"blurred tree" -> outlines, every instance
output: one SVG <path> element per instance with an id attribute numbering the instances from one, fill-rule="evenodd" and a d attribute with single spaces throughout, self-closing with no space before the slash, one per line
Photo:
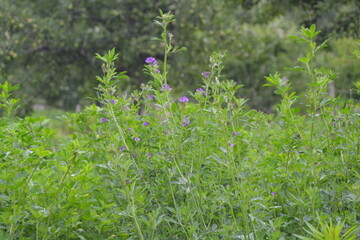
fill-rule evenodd
<path id="1" fill-rule="evenodd" d="M 301 25 L 317 24 L 319 29 L 324 30 L 320 40 L 333 36 L 346 36 L 349 42 L 353 36 L 359 38 L 359 13 L 360 7 L 357 0 L 346 0 L 342 1 L 330 0 L 313 1 L 259 0 L 181 0 L 177 1 L 127 0 L 102 1 L 97 0 L 15 0 L 2 0 L 0 7 L 0 59 L 1 79 L 22 85 L 20 95 L 26 104 L 30 106 L 40 98 L 49 104 L 73 110 L 76 103 L 87 104 L 86 97 L 95 95 L 92 87 L 96 87 L 95 75 L 99 75 L 101 70 L 94 56 L 95 52 L 102 53 L 115 46 L 120 53 L 119 70 L 127 70 L 131 78 L 121 86 L 124 92 L 148 80 L 142 72 L 145 57 L 152 56 L 161 59 L 163 50 L 160 44 L 149 39 L 159 35 L 160 29 L 152 23 L 160 9 L 173 12 L 177 20 L 170 29 L 174 35 L 175 44 L 187 47 L 188 51 L 170 57 L 170 82 L 178 92 L 194 89 L 201 79 L 200 73 L 207 69 L 208 59 L 211 53 L 218 50 L 228 50 L 228 56 L 225 60 L 225 73 L 227 77 L 245 85 L 241 93 L 242 97 L 249 97 L 251 106 L 265 110 L 274 104 L 275 97 L 271 90 L 262 88 L 264 81 L 263 76 L 287 66 L 293 66 L 295 61 L 303 51 L 288 40 L 286 36 L 295 34 Z M 357 79 L 358 71 L 347 77 L 347 83 Z M 288 77 L 297 77 L 296 73 L 288 73 Z M 340 49 L 335 54 L 339 56 L 343 54 Z M 333 64 L 337 64 L 335 60 L 326 62 Z"/>

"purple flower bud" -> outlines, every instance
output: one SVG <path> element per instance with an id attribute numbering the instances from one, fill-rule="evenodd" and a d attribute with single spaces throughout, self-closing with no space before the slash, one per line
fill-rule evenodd
<path id="1" fill-rule="evenodd" d="M 120 149 L 120 151 L 123 151 L 127 148 L 125 146 L 121 146 Z"/>
<path id="2" fill-rule="evenodd" d="M 274 196 L 275 194 L 276 193 L 272 191 L 271 194 L 272 195 Z"/>
<path id="3" fill-rule="evenodd" d="M 156 97 L 152 94 L 150 94 L 146 97 L 148 97 L 148 99 L 154 100 L 155 98 Z"/>
<path id="4" fill-rule="evenodd" d="M 146 58 L 145 62 L 148 64 L 153 66 L 156 67 L 158 63 L 156 59 L 153 57 L 149 57 L 147 58 Z"/>
<path id="5" fill-rule="evenodd" d="M 232 134 L 234 136 L 238 135 L 237 134 L 237 132 L 233 131 Z"/>
<path id="6" fill-rule="evenodd" d="M 161 90 L 162 91 L 169 91 L 173 89 L 168 85 L 168 84 L 164 84 Z"/>
<path id="7" fill-rule="evenodd" d="M 149 126 L 150 124 L 150 122 L 143 122 L 142 126 Z"/>
<path id="8" fill-rule="evenodd" d="M 108 119 L 104 117 L 104 119 L 103 117 L 100 121 L 101 124 L 105 122 L 110 121 Z"/>
<path id="9" fill-rule="evenodd" d="M 149 158 L 153 156 L 153 154 L 152 153 L 148 153 L 147 155 Z"/>
<path id="10" fill-rule="evenodd" d="M 128 130 L 131 131 L 134 129 L 130 127 L 129 126 Z"/>
<path id="11" fill-rule="evenodd" d="M 201 88 L 197 88 L 196 91 L 203 93 L 206 91 Z"/>
<path id="12" fill-rule="evenodd" d="M 141 141 L 140 140 L 140 138 L 137 137 L 133 139 L 136 141 L 137 142 Z"/>
<path id="13" fill-rule="evenodd" d="M 190 125 L 190 121 L 188 117 L 185 117 L 182 123 L 183 126 L 186 127 Z"/>
<path id="14" fill-rule="evenodd" d="M 118 103 L 117 102 L 115 99 L 111 99 L 110 102 L 114 104 Z"/>
<path id="15" fill-rule="evenodd" d="M 232 143 L 227 144 L 231 147 L 234 147 L 234 144 Z"/>
<path id="16" fill-rule="evenodd" d="M 183 102 L 188 102 L 189 100 L 185 95 L 183 98 L 182 96 L 179 100 L 179 102 L 185 103 Z"/>
<path id="17" fill-rule="evenodd" d="M 132 181 L 127 179 L 126 182 L 127 184 L 131 184 L 132 182 Z"/>
<path id="18" fill-rule="evenodd" d="M 206 78 L 208 78 L 210 74 L 210 72 L 207 72 L 205 71 L 201 73 L 202 76 Z"/>

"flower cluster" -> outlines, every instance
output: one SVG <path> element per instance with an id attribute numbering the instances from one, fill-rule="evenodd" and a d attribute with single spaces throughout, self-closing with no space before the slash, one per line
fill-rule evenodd
<path id="1" fill-rule="evenodd" d="M 150 124 L 150 122 L 145 122 L 147 121 L 143 122 L 142 126 L 149 126 Z"/>
<path id="2" fill-rule="evenodd" d="M 145 62 L 150 65 L 154 67 L 157 67 L 158 65 L 158 61 L 153 57 L 149 57 L 147 58 L 146 58 Z"/>
<path id="3" fill-rule="evenodd" d="M 210 72 L 207 72 L 205 71 L 201 73 L 202 76 L 206 78 L 209 78 L 210 74 Z"/>
<path id="4" fill-rule="evenodd" d="M 106 119 L 108 118 L 103 117 L 100 121 L 101 124 L 110 120 Z"/>
<path id="5" fill-rule="evenodd" d="M 168 85 L 168 84 L 164 84 L 161 89 L 161 91 L 169 91 L 173 89 Z"/>
<path id="6" fill-rule="evenodd" d="M 203 96 L 206 96 L 206 91 L 205 90 L 201 88 L 197 88 L 196 91 L 197 92 L 202 93 Z"/>
<path id="7" fill-rule="evenodd" d="M 183 119 L 182 124 L 185 128 L 186 127 L 190 125 L 190 121 L 188 117 L 184 117 L 184 121 Z"/>
<path id="8" fill-rule="evenodd" d="M 179 102 L 184 103 L 189 101 L 189 99 L 185 96 L 184 96 L 180 98 L 179 101 Z"/>
<path id="9" fill-rule="evenodd" d="M 202 88 L 198 88 L 195 90 L 201 93 L 205 93 L 205 89 L 204 91 Z"/>

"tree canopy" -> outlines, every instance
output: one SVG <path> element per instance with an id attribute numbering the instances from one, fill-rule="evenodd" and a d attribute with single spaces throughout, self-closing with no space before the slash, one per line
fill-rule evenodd
<path id="1" fill-rule="evenodd" d="M 349 95 L 343 90 L 360 77 L 359 66 L 349 60 L 346 64 L 339 63 L 338 59 L 348 56 L 357 48 L 355 39 L 360 38 L 359 27 L 360 5 L 357 0 L 338 1 L 334 0 L 280 1 L 243 0 L 235 1 L 216 0 L 182 1 L 120 0 L 109 1 L 91 0 L 85 1 L 65 0 L 59 1 L 3 0 L 0 9 L 0 25 L 2 34 L 0 36 L 0 81 L 8 80 L 12 83 L 21 85 L 19 93 L 24 103 L 30 106 L 40 100 L 52 105 L 70 109 L 77 104 L 86 104 L 87 97 L 95 95 L 93 89 L 96 85 L 95 77 L 101 70 L 99 63 L 94 57 L 97 52 L 102 53 L 114 47 L 120 52 L 119 70 L 126 70 L 131 79 L 121 84 L 124 91 L 134 88 L 147 81 L 147 76 L 142 72 L 145 59 L 150 56 L 162 59 L 163 46 L 150 38 L 159 36 L 160 30 L 153 22 L 160 9 L 173 12 L 177 20 L 171 27 L 174 41 L 177 45 L 187 47 L 188 51 L 177 54 L 170 57 L 169 79 L 175 90 L 181 92 L 195 88 L 201 79 L 200 73 L 208 68 L 208 59 L 213 51 L 227 51 L 224 73 L 228 78 L 245 85 L 242 96 L 252 99 L 252 107 L 267 110 L 276 99 L 272 91 L 262 87 L 265 81 L 264 76 L 277 70 L 284 71 L 281 66 L 293 66 L 298 58 L 306 51 L 294 47 L 293 40 L 288 39 L 288 35 L 296 35 L 300 25 L 307 27 L 314 23 L 323 33 L 319 42 L 332 38 L 326 51 L 319 57 L 319 61 L 326 62 L 328 66 L 338 72 L 340 81 L 336 84 L 339 94 Z M 285 72 L 289 78 L 300 75 L 296 72 Z"/>

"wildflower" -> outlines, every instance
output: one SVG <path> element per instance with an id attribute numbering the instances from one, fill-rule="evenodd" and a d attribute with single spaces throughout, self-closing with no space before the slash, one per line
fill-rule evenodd
<path id="1" fill-rule="evenodd" d="M 146 97 L 148 97 L 148 99 L 154 100 L 155 98 L 156 97 L 152 94 L 150 94 Z"/>
<path id="2" fill-rule="evenodd" d="M 142 126 L 149 126 L 150 124 L 150 122 L 143 122 Z"/>
<path id="3" fill-rule="evenodd" d="M 185 117 L 182 123 L 183 126 L 186 127 L 190 125 L 190 121 L 188 117 Z"/>
<path id="4" fill-rule="evenodd" d="M 103 117 L 100 121 L 101 124 L 105 122 L 110 121 L 108 119 L 104 117 L 104 119 Z"/>
<path id="5" fill-rule="evenodd" d="M 161 71 L 158 69 L 155 70 L 156 73 L 160 73 Z"/>
<path id="6" fill-rule="evenodd" d="M 132 182 L 132 181 L 127 179 L 126 182 L 127 184 L 131 184 Z"/>
<path id="7" fill-rule="evenodd" d="M 164 84 L 162 88 L 161 87 L 161 91 L 169 91 L 173 89 L 167 84 Z"/>
<path id="8" fill-rule="evenodd" d="M 195 90 L 201 93 L 205 93 L 205 89 L 204 91 L 202 88 L 198 88 Z"/>
<path id="9" fill-rule="evenodd" d="M 156 67 L 158 63 L 158 61 L 153 57 L 150 57 L 146 58 L 145 62 L 150 65 Z"/>
<path id="10" fill-rule="evenodd" d="M 125 146 L 121 146 L 120 149 L 120 151 L 123 151 L 127 148 Z"/>
<path id="11" fill-rule="evenodd" d="M 206 96 L 206 91 L 205 90 L 201 88 L 197 88 L 196 91 L 197 92 L 203 93 L 201 94 L 204 96 Z"/>
<path id="12" fill-rule="evenodd" d="M 153 154 L 152 153 L 148 153 L 147 155 L 149 158 L 153 156 Z"/>
<path id="13" fill-rule="evenodd" d="M 233 131 L 232 134 L 234 136 L 238 135 L 237 134 L 237 132 Z"/>
<path id="14" fill-rule="evenodd" d="M 234 147 L 234 144 L 232 143 L 227 144 L 231 147 Z"/>
<path id="15" fill-rule="evenodd" d="M 189 100 L 185 95 L 183 98 L 182 96 L 179 100 L 179 102 L 185 103 L 183 102 L 188 102 Z"/>
<path id="16" fill-rule="evenodd" d="M 136 141 L 137 142 L 141 141 L 140 140 L 140 138 L 137 137 L 133 139 Z"/>
<path id="17" fill-rule="evenodd" d="M 131 131 L 134 129 L 130 127 L 129 126 L 128 130 Z"/>
<path id="18" fill-rule="evenodd" d="M 271 194 L 272 195 L 274 196 L 275 194 L 276 193 L 272 191 Z"/>
<path id="19" fill-rule="evenodd" d="M 172 38 L 174 35 L 170 32 L 167 33 L 167 34 L 169 38 Z"/>
<path id="20" fill-rule="evenodd" d="M 205 71 L 201 73 L 202 76 L 206 78 L 208 78 L 210 74 L 210 72 L 207 72 Z"/>
<path id="21" fill-rule="evenodd" d="M 118 103 L 117 102 L 115 99 L 111 99 L 110 102 L 114 104 Z"/>

